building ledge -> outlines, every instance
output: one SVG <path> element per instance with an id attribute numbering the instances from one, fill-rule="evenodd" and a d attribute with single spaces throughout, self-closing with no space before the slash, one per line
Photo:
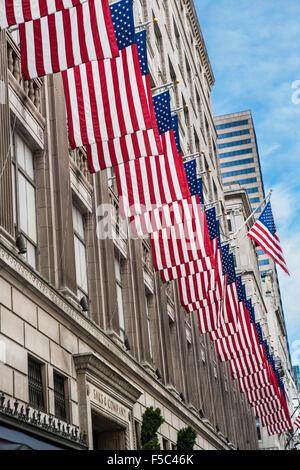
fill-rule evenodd
<path id="1" fill-rule="evenodd" d="M 0 424 L 20 431 L 33 436 L 69 449 L 76 450 L 87 450 L 86 436 L 78 433 L 78 428 L 67 423 L 63 423 L 58 419 L 27 406 L 24 411 L 24 406 L 23 404 L 19 410 L 19 402 L 15 400 L 13 409 L 11 406 L 10 399 L 6 399 L 3 393 L 0 398 Z"/>

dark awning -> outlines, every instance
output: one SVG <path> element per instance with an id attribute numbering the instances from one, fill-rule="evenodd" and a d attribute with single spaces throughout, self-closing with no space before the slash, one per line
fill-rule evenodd
<path id="1" fill-rule="evenodd" d="M 62 450 L 64 448 L 53 445 L 41 440 L 39 440 L 25 433 L 15 430 L 11 428 L 0 425 L 0 451 L 3 450 Z"/>

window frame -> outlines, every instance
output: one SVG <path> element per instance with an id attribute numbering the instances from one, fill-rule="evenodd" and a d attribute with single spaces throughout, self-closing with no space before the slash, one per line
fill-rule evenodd
<path id="1" fill-rule="evenodd" d="M 67 394 L 68 378 L 54 369 L 53 370 L 53 383 L 54 403 L 54 413 L 57 418 L 66 421 L 69 419 L 69 413 L 67 401 Z M 61 380 L 63 381 L 63 397 L 65 413 L 65 416 L 64 416 L 57 414 L 56 403 L 56 399 L 55 380 L 55 376 Z"/>
<path id="2" fill-rule="evenodd" d="M 34 152 L 20 133 L 11 131 L 11 155 L 12 177 L 13 207 L 13 220 L 15 235 L 16 238 L 20 233 L 25 237 L 27 250 L 26 255 L 26 260 L 34 269 L 38 269 L 38 236 L 37 213 L 37 190 L 35 178 L 35 165 Z M 19 174 L 24 178 L 26 184 L 28 184 L 33 188 L 34 196 L 34 205 L 35 227 L 36 241 L 32 239 L 30 235 L 21 228 L 20 209 L 20 181 Z M 31 176 L 21 165 L 17 154 L 17 147 L 16 138 L 20 139 L 25 146 L 30 150 L 32 156 L 33 174 L 34 180 Z M 28 243 L 34 248 L 34 263 L 33 265 L 29 259 Z M 25 192 L 27 197 L 27 187 L 25 187 Z"/>
<path id="3" fill-rule="evenodd" d="M 82 296 L 88 297 L 88 263 L 87 250 L 86 229 L 86 225 L 85 216 L 73 200 L 72 205 L 72 216 L 73 226 L 74 248 L 75 264 L 76 278 L 77 294 L 78 298 L 82 298 Z M 84 248 L 85 258 L 86 280 L 86 286 L 87 290 L 85 291 L 84 287 L 79 284 L 77 273 L 78 265 L 77 266 L 78 261 L 76 255 L 76 251 L 75 240 L 76 238 Z M 84 235 L 84 239 L 82 236 L 75 228 L 74 219 L 73 208 L 79 213 L 82 218 L 82 222 Z M 80 268 L 81 271 L 81 265 Z"/>
<path id="4" fill-rule="evenodd" d="M 28 370 L 28 402 L 30 406 L 43 412 L 47 412 L 47 408 L 45 384 L 45 374 L 44 367 L 45 369 L 45 364 L 37 359 L 33 356 L 28 354 L 27 360 Z M 40 384 L 37 384 L 41 387 L 42 399 L 42 406 L 39 406 L 36 402 L 32 401 L 31 400 L 31 392 L 30 368 L 30 361 L 33 365 L 34 362 L 40 369 Z"/>

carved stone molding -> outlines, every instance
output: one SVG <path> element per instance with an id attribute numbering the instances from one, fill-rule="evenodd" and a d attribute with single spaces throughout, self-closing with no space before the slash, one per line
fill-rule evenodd
<path id="1" fill-rule="evenodd" d="M 92 353 L 80 354 L 73 356 L 77 373 L 86 373 L 98 379 L 103 383 L 104 383 L 111 389 L 115 390 L 128 399 L 132 406 L 137 402 L 142 393 L 141 390 L 136 387 L 130 382 L 127 379 L 124 375 L 122 375 L 103 359 Z"/>

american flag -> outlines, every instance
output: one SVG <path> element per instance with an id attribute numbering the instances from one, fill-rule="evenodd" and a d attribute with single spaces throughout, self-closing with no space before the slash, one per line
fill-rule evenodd
<path id="1" fill-rule="evenodd" d="M 115 168 L 119 199 L 120 201 L 120 211 L 123 217 L 127 217 L 139 215 L 175 201 L 186 199 L 189 195 L 184 179 L 183 163 L 178 157 L 173 130 L 161 135 L 164 154 L 162 155 L 143 157 L 119 165 Z"/>
<path id="2" fill-rule="evenodd" d="M 285 420 L 287 421 L 282 421 L 276 424 L 267 426 L 267 430 L 269 435 L 280 434 L 286 431 L 288 431 L 292 429 L 292 426 L 289 420 Z"/>
<path id="3" fill-rule="evenodd" d="M 294 422 L 294 425 L 300 429 L 300 415 L 299 415 Z"/>
<path id="4" fill-rule="evenodd" d="M 156 218 L 158 211 L 162 206 L 167 206 L 163 209 L 166 216 L 168 211 L 173 211 L 172 201 L 178 207 L 178 202 L 190 197 L 190 192 L 186 178 L 182 159 L 178 153 L 171 113 L 170 98 L 169 92 L 164 92 L 153 97 L 153 106 L 155 110 L 155 115 L 157 119 L 157 128 L 161 137 L 163 153 L 157 156 L 152 156 L 126 163 L 116 167 L 116 176 L 120 201 L 120 206 L 121 212 L 124 216 L 131 217 L 133 233 L 143 231 L 143 234 L 153 233 L 157 229 Z M 173 220 L 171 215 L 163 220 L 166 222 Z M 147 168 L 146 173 L 142 171 L 141 165 Z M 165 225 L 161 228 L 166 228 L 171 225 Z M 163 222 L 161 219 L 159 224 Z"/>
<path id="5" fill-rule="evenodd" d="M 132 0 L 122 0 L 110 6 L 116 36 L 120 54 L 117 58 L 88 62 L 62 72 L 68 119 L 69 140 L 72 148 L 78 147 L 88 144 L 111 140 L 123 136 L 142 130 L 153 129 L 139 61 L 137 46 L 135 42 L 135 29 L 132 11 Z"/>
<path id="6" fill-rule="evenodd" d="M 248 402 L 251 404 L 263 402 L 263 401 L 273 397 L 274 396 L 276 396 L 276 390 L 274 386 L 273 385 L 269 385 L 269 386 L 259 389 L 246 391 L 248 392 L 246 394 Z"/>
<path id="7" fill-rule="evenodd" d="M 194 218 L 184 223 L 173 226 L 151 234 L 151 242 L 154 266 L 157 271 L 187 263 L 190 261 L 197 261 L 211 256 L 211 248 L 205 217 L 205 213 L 200 209 L 199 198 L 195 195 L 192 199 L 194 208 Z"/>
<path id="8" fill-rule="evenodd" d="M 244 393 L 250 390 L 254 390 L 262 388 L 269 386 L 270 380 L 268 370 L 269 369 L 265 368 L 254 373 L 237 378 L 241 392 Z"/>
<path id="9" fill-rule="evenodd" d="M 248 236 L 261 246 L 261 247 L 275 262 L 279 264 L 284 271 L 289 274 L 288 268 L 284 259 L 282 250 L 280 245 L 280 241 L 278 237 L 271 206 L 271 202 L 268 202 L 264 210 L 259 218 L 250 231 L 249 230 Z"/>
<path id="10" fill-rule="evenodd" d="M 135 40 L 137 45 L 139 61 L 142 75 L 143 82 L 151 119 L 152 129 L 140 131 L 116 138 L 112 140 L 86 145 L 88 166 L 91 173 L 92 173 L 127 162 L 134 159 L 147 156 L 160 155 L 163 153 L 162 146 L 157 126 L 151 91 L 150 78 L 148 72 L 147 45 L 146 38 L 146 30 L 135 34 Z"/>
<path id="11" fill-rule="evenodd" d="M 110 11 L 108 0 L 91 0 L 73 8 L 66 9 L 38 19 L 21 24 L 19 28 L 20 36 L 21 68 L 24 80 L 28 80 L 68 69 L 80 64 L 94 60 L 108 59 L 114 57 L 118 57 L 119 53 Z"/>
<path id="12" fill-rule="evenodd" d="M 3 29 L 8 27 L 44 17 L 53 13 L 85 3 L 88 0 L 14 0 L 1 0 L 0 5 L 0 28 Z"/>
<path id="13" fill-rule="evenodd" d="M 175 137 L 178 154 L 181 154 L 182 152 L 180 143 L 179 126 L 178 116 L 177 115 L 173 115 L 175 116 L 172 116 L 172 129 L 173 127 Z"/>

